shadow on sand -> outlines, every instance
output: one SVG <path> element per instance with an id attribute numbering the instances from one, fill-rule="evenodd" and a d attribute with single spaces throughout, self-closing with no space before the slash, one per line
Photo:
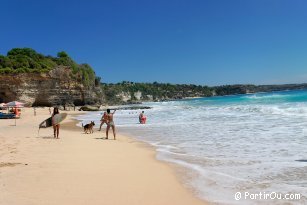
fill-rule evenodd
<path id="1" fill-rule="evenodd" d="M 36 138 L 47 139 L 54 139 L 54 136 L 53 135 L 45 136 L 47 135 L 43 136 L 39 136 Z"/>
<path id="2" fill-rule="evenodd" d="M 106 140 L 110 140 L 105 138 L 106 137 L 102 137 L 100 138 L 93 138 L 93 139 Z"/>

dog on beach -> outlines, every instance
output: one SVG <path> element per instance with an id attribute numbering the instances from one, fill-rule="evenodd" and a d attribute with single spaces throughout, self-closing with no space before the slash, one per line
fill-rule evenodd
<path id="1" fill-rule="evenodd" d="M 92 133 L 94 132 L 93 128 L 95 125 L 94 121 L 90 121 L 92 122 L 83 126 L 83 123 L 82 126 L 84 129 L 85 134 Z"/>

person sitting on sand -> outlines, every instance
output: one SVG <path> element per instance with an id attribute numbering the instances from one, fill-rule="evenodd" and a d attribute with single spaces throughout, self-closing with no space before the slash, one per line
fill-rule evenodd
<path id="1" fill-rule="evenodd" d="M 18 108 L 15 107 L 14 110 L 15 117 L 18 118 L 20 117 L 20 114 Z"/>
<path id="2" fill-rule="evenodd" d="M 52 118 L 52 123 L 54 131 L 54 138 L 58 138 L 57 139 L 59 138 L 59 134 L 60 124 L 56 124 L 56 125 L 54 124 L 53 117 L 57 114 L 59 114 L 59 111 L 57 107 L 55 107 L 53 111 Z"/>
<path id="3" fill-rule="evenodd" d="M 114 139 L 115 141 L 116 139 L 116 134 L 115 125 L 113 120 L 113 116 L 116 111 L 116 108 L 113 113 L 110 113 L 110 109 L 107 109 L 107 124 L 106 135 L 106 139 L 108 139 L 108 133 L 111 126 L 112 128 Z"/>
<path id="4" fill-rule="evenodd" d="M 100 126 L 99 131 L 101 131 L 101 128 L 104 123 L 108 124 L 107 123 L 107 117 L 108 119 L 107 114 L 107 112 L 104 112 L 104 113 L 100 121 L 101 121 L 101 122 Z"/>

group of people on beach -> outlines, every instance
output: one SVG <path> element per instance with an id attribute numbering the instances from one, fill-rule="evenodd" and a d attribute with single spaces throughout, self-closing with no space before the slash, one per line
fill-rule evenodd
<path id="1" fill-rule="evenodd" d="M 105 124 L 107 125 L 106 132 L 106 139 L 108 139 L 109 135 L 109 131 L 111 127 L 112 129 L 114 140 L 116 140 L 116 131 L 115 124 L 113 118 L 114 113 L 115 115 L 116 109 L 111 113 L 111 109 L 107 109 L 106 113 L 105 111 L 104 113 L 100 121 L 101 121 L 99 131 L 101 131 L 101 127 Z M 54 124 L 54 122 L 52 122 L 53 127 L 54 131 L 54 138 L 59 138 L 59 134 L 60 124 Z M 144 111 L 142 111 L 139 116 L 139 121 L 141 124 L 145 124 L 146 122 L 146 116 L 144 115 Z M 52 116 L 53 117 L 57 114 L 59 114 L 59 110 L 56 106 L 53 111 Z M 50 109 L 49 110 L 50 112 Z"/>
<path id="2" fill-rule="evenodd" d="M 105 123 L 107 124 L 106 133 L 106 139 L 108 139 L 108 136 L 110 128 L 112 128 L 114 139 L 115 141 L 116 139 L 116 133 L 115 126 L 113 118 L 113 116 L 116 111 L 116 108 L 111 114 L 111 109 L 107 109 L 107 112 L 104 112 L 104 114 L 101 119 L 101 122 L 99 131 L 101 130 L 101 126 Z M 54 132 L 54 138 L 59 138 L 59 134 L 60 124 L 55 124 L 52 119 L 52 124 Z M 52 118 L 57 114 L 59 114 L 59 109 L 56 107 L 55 107 L 52 114 Z"/>

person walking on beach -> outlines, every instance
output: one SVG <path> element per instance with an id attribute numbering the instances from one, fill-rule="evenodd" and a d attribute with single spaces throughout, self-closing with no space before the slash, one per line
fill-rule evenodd
<path id="1" fill-rule="evenodd" d="M 52 123 L 54 131 L 54 138 L 60 139 L 59 138 L 59 134 L 60 124 L 56 124 L 55 126 L 53 118 L 56 114 L 59 114 L 59 111 L 57 107 L 55 107 L 53 111 L 52 118 Z"/>
<path id="2" fill-rule="evenodd" d="M 107 123 L 107 117 L 108 119 L 107 114 L 107 112 L 104 112 L 104 113 L 100 121 L 101 121 L 101 122 L 100 126 L 99 131 L 101 131 L 101 128 L 104 123 L 108 124 Z"/>
<path id="3" fill-rule="evenodd" d="M 106 135 L 106 139 L 108 139 L 108 133 L 111 126 L 113 132 L 114 140 L 116 140 L 116 134 L 115 125 L 113 120 L 113 116 L 116 111 L 116 108 L 112 114 L 110 111 L 110 109 L 107 109 L 107 124 Z"/>

